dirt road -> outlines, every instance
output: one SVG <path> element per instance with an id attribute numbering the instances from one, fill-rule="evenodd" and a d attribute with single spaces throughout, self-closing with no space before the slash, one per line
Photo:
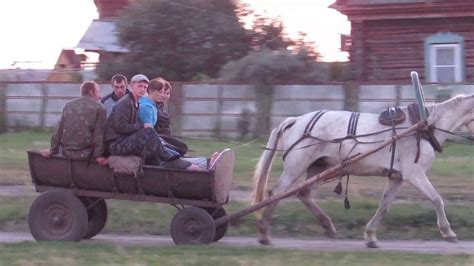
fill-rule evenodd
<path id="1" fill-rule="evenodd" d="M 369 252 L 380 251 L 439 254 L 467 254 L 474 255 L 474 241 L 461 241 L 457 243 L 450 243 L 442 241 L 410 241 L 394 240 L 380 241 L 380 249 L 370 249 L 366 248 L 362 240 L 339 240 L 317 239 L 308 240 L 288 238 L 274 238 L 274 244 L 268 248 L 308 250 L 331 252 L 339 252 L 360 251 Z M 82 241 L 85 243 L 105 243 L 123 245 L 146 246 L 173 246 L 174 244 L 170 237 L 164 236 L 136 235 L 114 235 L 104 234 L 96 236 L 93 240 Z M 212 245 L 226 247 L 261 247 L 253 237 L 225 237 L 220 241 Z M 12 233 L 0 232 L 0 243 L 15 243 L 25 241 L 34 241 L 30 234 L 26 233 Z"/>
<path id="2" fill-rule="evenodd" d="M 363 240 L 300 239 L 288 238 L 273 238 L 274 244 L 269 248 L 297 249 L 306 250 L 331 251 L 389 251 L 402 252 L 425 253 L 458 254 L 469 254 L 474 255 L 474 241 L 461 241 L 457 243 L 450 243 L 443 241 L 415 241 L 393 240 L 383 240 L 379 243 L 381 247 L 378 249 L 369 249 L 365 247 Z M 112 235 L 107 234 L 98 236 L 94 239 L 83 242 L 98 243 L 112 243 L 122 245 L 155 246 L 170 246 L 174 245 L 170 237 L 164 236 L 136 235 Z M 232 247 L 261 247 L 254 237 L 226 237 L 214 245 Z M 29 195 L 37 195 L 33 186 L 21 186 L 0 186 L 0 196 L 4 196 L 15 197 Z M 0 232 L 0 243 L 12 243 L 24 241 L 34 241 L 29 233 L 12 233 Z M 248 200 L 250 196 L 250 191 L 232 191 L 231 196 L 231 200 Z"/>

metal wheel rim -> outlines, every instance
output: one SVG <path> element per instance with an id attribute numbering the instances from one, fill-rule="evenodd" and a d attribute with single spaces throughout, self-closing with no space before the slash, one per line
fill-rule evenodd
<path id="1" fill-rule="evenodd" d="M 59 202 L 55 202 L 48 205 L 46 209 L 44 210 L 41 221 L 43 225 L 44 230 L 46 230 L 49 234 L 53 235 L 60 236 L 70 231 L 73 223 L 72 220 L 72 214 L 65 204 Z"/>
<path id="2" fill-rule="evenodd" d="M 204 233 L 204 229 L 202 223 L 198 220 L 194 218 L 190 218 L 186 220 L 185 220 L 181 226 L 183 232 L 188 238 L 192 243 L 199 243 L 199 241 L 202 237 Z"/>

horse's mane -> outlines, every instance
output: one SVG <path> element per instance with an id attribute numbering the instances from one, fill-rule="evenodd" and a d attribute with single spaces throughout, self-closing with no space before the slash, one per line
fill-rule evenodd
<path id="1" fill-rule="evenodd" d="M 454 108 L 459 106 L 465 101 L 471 98 L 474 98 L 474 94 L 465 95 L 463 94 L 459 94 L 443 102 L 434 104 L 430 104 L 426 105 L 426 109 L 427 108 L 429 112 L 430 120 L 432 120 L 437 121 L 446 111 L 454 109 Z"/>

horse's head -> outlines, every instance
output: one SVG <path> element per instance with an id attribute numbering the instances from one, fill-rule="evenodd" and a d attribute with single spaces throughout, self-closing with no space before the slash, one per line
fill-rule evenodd
<path id="1" fill-rule="evenodd" d="M 429 122 L 433 122 L 437 128 L 443 129 L 449 131 L 455 131 L 461 127 L 466 126 L 472 136 L 474 136 L 474 93 L 469 95 L 458 95 L 444 102 L 430 106 L 427 106 L 431 115 L 427 118 L 430 120 Z M 439 141 L 443 142 L 448 135 L 439 133 L 441 135 L 437 137 Z"/>

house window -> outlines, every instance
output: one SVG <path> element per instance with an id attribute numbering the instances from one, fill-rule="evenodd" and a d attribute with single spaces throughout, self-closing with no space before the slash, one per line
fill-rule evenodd
<path id="1" fill-rule="evenodd" d="M 460 48 L 459 44 L 434 44 L 429 48 L 431 48 L 430 55 L 431 62 L 430 67 L 430 76 L 432 82 L 446 83 L 461 82 L 461 67 Z"/>
<path id="2" fill-rule="evenodd" d="M 425 68 L 426 80 L 430 82 L 443 83 L 452 83 L 464 81 L 464 41 L 462 36 L 449 33 L 441 33 L 429 37 L 425 41 Z"/>

